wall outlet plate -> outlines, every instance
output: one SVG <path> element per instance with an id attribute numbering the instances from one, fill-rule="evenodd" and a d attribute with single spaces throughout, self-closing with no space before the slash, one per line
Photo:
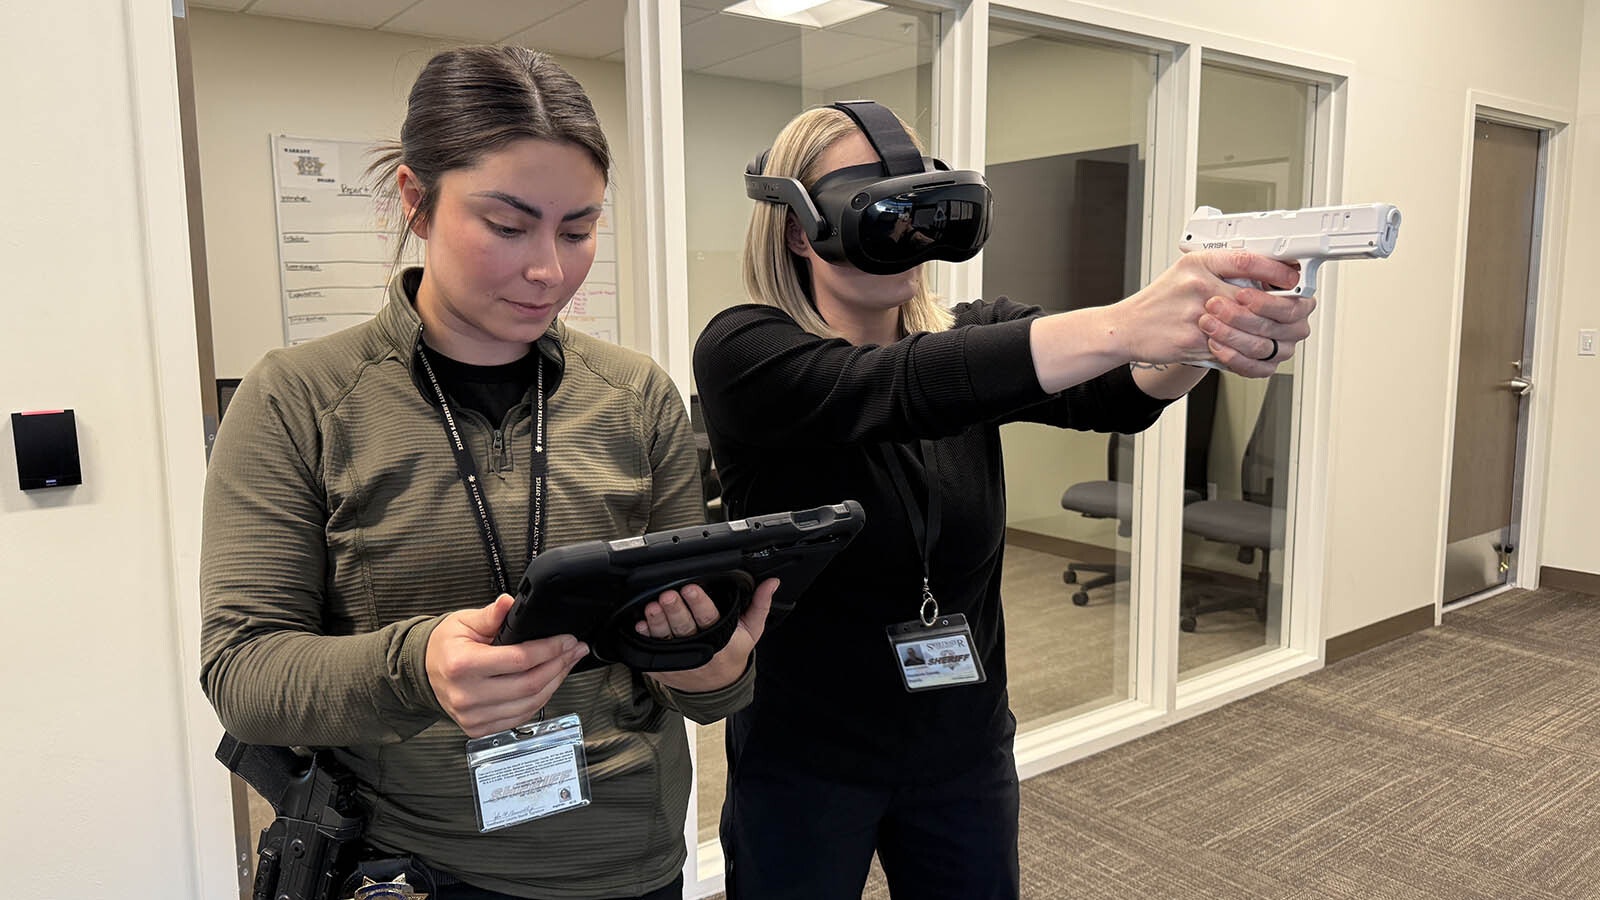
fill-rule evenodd
<path id="1" fill-rule="evenodd" d="M 1597 336 L 1600 336 L 1600 330 L 1594 329 L 1580 329 L 1578 356 L 1597 356 Z"/>

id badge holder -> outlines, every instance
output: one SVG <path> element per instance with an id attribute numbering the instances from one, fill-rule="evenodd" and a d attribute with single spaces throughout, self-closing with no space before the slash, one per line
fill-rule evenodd
<path id="1" fill-rule="evenodd" d="M 888 626 L 887 635 L 906 689 L 913 692 L 984 682 L 987 676 L 975 651 L 973 638 L 965 616 L 960 613 L 936 616 L 928 625 L 919 619 Z"/>
<path id="2" fill-rule="evenodd" d="M 467 760 L 473 781 L 479 830 L 484 833 L 588 805 L 592 799 L 586 764 L 581 723 L 577 714 L 568 714 L 554 720 L 537 722 L 467 741 Z"/>

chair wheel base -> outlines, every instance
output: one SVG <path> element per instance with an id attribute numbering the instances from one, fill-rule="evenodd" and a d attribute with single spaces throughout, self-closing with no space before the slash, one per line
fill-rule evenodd
<path id="1" fill-rule="evenodd" d="M 1087 605 L 1089 601 L 1088 594 L 1083 591 L 1078 591 L 1072 595 L 1071 602 L 1076 606 L 1082 607 Z"/>
<path id="2" fill-rule="evenodd" d="M 1062 575 L 1062 579 L 1065 584 L 1073 584 L 1077 583 L 1077 573 L 1070 568 L 1063 571 Z"/>
<path id="3" fill-rule="evenodd" d="M 1184 616 L 1180 618 L 1180 630 L 1184 632 L 1191 633 L 1195 632 L 1197 627 L 1197 619 L 1193 616 Z"/>

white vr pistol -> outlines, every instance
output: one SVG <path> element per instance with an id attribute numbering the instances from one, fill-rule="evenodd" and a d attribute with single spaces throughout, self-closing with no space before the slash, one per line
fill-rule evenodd
<path id="1" fill-rule="evenodd" d="M 1179 248 L 1184 252 L 1215 249 L 1243 250 L 1282 261 L 1299 261 L 1301 281 L 1291 290 L 1273 292 L 1289 296 L 1314 296 L 1319 265 L 1330 260 L 1387 258 L 1395 247 L 1401 220 L 1400 211 L 1392 204 L 1372 203 L 1272 211 L 1225 214 L 1212 207 L 1199 207 L 1187 222 Z M 1229 279 L 1240 286 L 1259 287 L 1253 282 Z"/>

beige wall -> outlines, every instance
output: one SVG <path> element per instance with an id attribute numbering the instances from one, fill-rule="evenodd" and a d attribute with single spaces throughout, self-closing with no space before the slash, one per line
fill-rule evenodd
<path id="1" fill-rule="evenodd" d="M 1147 91 L 1155 76 L 1147 55 L 1075 44 L 1069 49 L 1054 41 L 1032 38 L 990 48 L 988 101 L 991 121 L 986 131 L 986 163 L 993 164 L 1144 142 L 1147 130 L 1145 111 Z M 1032 110 L 1031 115 L 1017 116 L 1015 110 Z M 1048 97 L 1048 105 L 1041 107 L 1041 97 Z M 1004 128 L 995 123 L 1003 117 Z"/>
<path id="2" fill-rule="evenodd" d="M 189 296 L 152 294 L 145 197 L 141 195 L 140 148 L 172 135 L 136 133 L 135 104 L 148 88 L 161 97 L 173 63 L 130 81 L 130 28 L 150 40 L 151 4 L 135 11 L 114 0 L 0 4 L 0 120 L 5 121 L 0 161 L 12 214 L 0 226 L 0 265 L 8 275 L 7 326 L 0 333 L 0 410 L 70 407 L 76 411 L 84 484 L 27 493 L 18 490 L 9 415 L 0 416 L 0 588 L 6 619 L 5 651 L 0 656 L 5 736 L 0 739 L 0 769 L 5 775 L 0 866 L 17 895 L 69 899 L 120 896 L 200 898 L 193 797 L 208 773 L 190 773 L 184 701 L 199 691 L 184 673 L 177 601 L 193 600 L 194 588 L 175 581 L 176 561 L 196 548 L 173 546 L 175 516 L 194 521 L 198 506 L 173 511 L 166 457 L 199 458 L 203 442 L 197 393 L 186 399 L 194 417 L 181 446 L 166 446 L 162 430 L 161 359 L 156 310 L 161 303 L 191 309 Z M 170 35 L 170 7 L 154 5 L 154 37 Z M 197 390 L 192 334 L 184 376 Z M 198 465 L 187 485 L 197 497 Z"/>
<path id="3" fill-rule="evenodd" d="M 691 341 L 697 339 L 706 324 L 719 310 L 748 301 L 741 274 L 742 249 L 753 203 L 745 196 L 742 176 L 747 165 L 803 106 L 799 88 L 728 78 L 685 73 L 684 82 L 685 178 L 689 186 L 686 240 L 688 256 L 689 322 Z"/>
<path id="4" fill-rule="evenodd" d="M 1600 541 L 1595 540 L 1596 516 L 1600 508 L 1600 399 L 1600 357 L 1577 357 L 1578 329 L 1600 329 L 1600 291 L 1596 291 L 1592 249 L 1600 242 L 1600 0 L 1587 0 L 1583 32 L 1584 50 L 1576 132 L 1576 156 L 1570 207 L 1566 272 L 1556 274 L 1564 289 L 1556 320 L 1554 384 L 1542 387 L 1553 396 L 1543 564 L 1600 575 Z"/>
<path id="5" fill-rule="evenodd" d="M 217 377 L 241 377 L 264 352 L 282 344 L 283 325 L 276 252 L 276 224 L 268 141 L 273 132 L 302 137 L 378 142 L 398 137 L 410 85 L 431 54 L 450 45 L 444 41 L 196 8 L 190 18 L 216 370 Z M 622 65 L 557 57 L 589 92 L 606 132 L 614 157 L 615 204 L 619 224 L 630 214 L 627 120 Z M 635 340 L 628 265 L 619 265 L 622 343 Z M 619 260 L 630 258 L 629 229 L 618 227 Z"/>

